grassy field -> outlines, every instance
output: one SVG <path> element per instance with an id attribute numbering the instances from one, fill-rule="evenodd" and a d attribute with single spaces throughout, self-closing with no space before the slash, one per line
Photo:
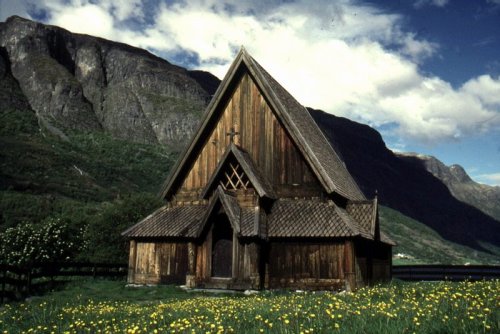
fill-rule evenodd
<path id="1" fill-rule="evenodd" d="M 380 206 L 380 219 L 381 229 L 397 242 L 398 246 L 393 248 L 393 264 L 397 265 L 412 264 L 451 264 L 462 265 L 467 263 L 475 264 L 500 265 L 500 248 L 489 245 L 483 245 L 491 252 L 483 252 L 444 239 L 435 231 L 422 223 L 408 217 L 397 211 L 387 207 Z M 405 258 L 401 258 L 396 255 L 399 254 L 405 254 Z"/>
<path id="2" fill-rule="evenodd" d="M 79 281 L 64 289 L 42 297 L 36 297 L 22 303 L 8 304 L 0 307 L 0 332 L 7 333 L 238 333 L 439 333 L 498 333 L 500 329 L 500 281 L 478 282 L 393 283 L 360 290 L 354 293 L 340 294 L 329 293 L 265 292 L 250 296 L 188 293 L 172 286 L 131 288 L 118 281 L 97 281 Z"/>

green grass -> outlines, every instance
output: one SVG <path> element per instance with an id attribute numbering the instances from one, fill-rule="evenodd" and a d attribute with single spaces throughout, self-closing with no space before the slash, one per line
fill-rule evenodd
<path id="1" fill-rule="evenodd" d="M 393 256 L 393 262 L 395 265 L 402 264 L 463 264 L 467 263 L 474 264 L 500 264 L 500 249 L 489 246 L 491 253 L 478 251 L 469 247 L 458 244 L 445 240 L 436 232 L 427 226 L 396 211 L 387 207 L 380 206 L 380 219 L 381 229 L 397 242 L 398 246 L 393 248 L 393 255 L 400 253 L 410 255 L 410 259 L 401 259 Z"/>
<path id="2" fill-rule="evenodd" d="M 90 301 L 97 302 L 116 302 L 133 301 L 138 303 L 146 301 L 151 302 L 158 302 L 162 300 L 176 298 L 188 298 L 191 296 L 178 287 L 171 285 L 160 285 L 152 286 L 128 287 L 124 280 L 90 279 L 76 279 L 68 283 L 60 290 L 53 291 L 45 296 L 39 297 L 34 297 L 34 300 L 50 301 L 60 305 L 70 303 L 77 299 L 85 303 Z"/>
<path id="3" fill-rule="evenodd" d="M 120 281 L 97 281 L 74 282 L 65 289 L 20 303 L 8 304 L 0 308 L 0 327 L 4 333 L 213 333 L 394 333 L 498 333 L 500 329 L 500 281 L 466 282 L 403 283 L 399 282 L 362 289 L 350 294 L 321 293 L 265 292 L 251 296 L 227 296 L 187 293 L 175 287 L 169 286 L 130 288 Z"/>

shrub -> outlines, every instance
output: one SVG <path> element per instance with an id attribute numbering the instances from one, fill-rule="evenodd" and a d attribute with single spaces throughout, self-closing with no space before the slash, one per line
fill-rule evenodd
<path id="1" fill-rule="evenodd" d="M 79 249 L 81 244 L 81 234 L 74 233 L 66 222 L 56 218 L 48 218 L 39 224 L 35 224 L 26 222 L 7 229 L 0 236 L 0 263 L 8 264 L 23 267 L 27 267 L 31 266 L 35 263 L 45 263 L 58 262 L 71 259 Z"/>

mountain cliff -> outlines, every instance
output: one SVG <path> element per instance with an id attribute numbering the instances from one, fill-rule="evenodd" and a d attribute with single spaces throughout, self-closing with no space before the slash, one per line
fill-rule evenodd
<path id="1" fill-rule="evenodd" d="M 201 113 L 211 97 L 206 90 L 219 81 L 209 73 L 197 71 L 192 72 L 174 65 L 141 49 L 95 37 L 73 33 L 58 27 L 45 25 L 15 16 L 0 24 L 0 63 L 3 71 L 11 73 L 19 85 L 42 126 L 46 129 L 58 133 L 73 129 L 88 131 L 103 131 L 119 138 L 145 143 L 158 143 L 176 148 L 191 136 Z"/>
<path id="2" fill-rule="evenodd" d="M 500 207 L 500 201 L 475 206 L 473 201 L 469 199 L 462 201 L 456 197 L 451 189 L 457 189 L 462 186 L 448 186 L 451 182 L 442 174 L 434 174 L 429 171 L 425 161 L 412 155 L 401 155 L 395 154 L 385 146 L 380 133 L 366 125 L 361 124 L 317 110 L 310 109 L 311 114 L 328 139 L 341 155 L 350 171 L 367 197 L 373 197 L 377 191 L 380 204 L 397 210 L 407 216 L 425 224 L 436 231 L 444 238 L 451 241 L 478 249 L 487 250 L 493 250 L 500 245 L 500 221 L 489 215 L 487 210 L 482 211 L 481 207 Z M 464 172 L 460 173 L 459 168 L 454 167 L 455 172 L 446 177 L 455 180 L 465 180 L 469 178 Z M 477 193 L 476 198 L 484 196 Z"/>
<path id="3" fill-rule="evenodd" d="M 447 166 L 436 158 L 431 156 L 413 153 L 398 153 L 403 158 L 415 158 L 420 160 L 428 171 L 437 178 L 441 180 L 448 188 L 454 197 L 463 202 L 474 206 L 486 213 L 500 222 L 500 187 L 487 185 L 478 183 L 472 180 L 466 172 L 460 165 L 455 165 Z"/>

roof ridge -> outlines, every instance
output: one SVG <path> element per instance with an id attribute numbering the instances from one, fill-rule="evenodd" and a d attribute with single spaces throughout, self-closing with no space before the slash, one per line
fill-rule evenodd
<path id="1" fill-rule="evenodd" d="M 345 166 L 345 163 L 327 139 L 310 114 L 306 107 L 299 103 L 292 94 L 291 94 L 251 56 L 246 53 L 243 56 L 249 60 L 257 69 L 254 74 L 262 73 L 267 78 L 261 78 L 261 84 L 268 84 L 268 92 L 273 94 L 275 102 L 278 102 L 283 110 L 288 110 L 288 112 L 283 112 L 277 111 L 287 122 L 287 126 L 296 130 L 292 135 L 298 136 L 300 140 L 293 140 L 299 148 L 304 145 L 304 150 L 309 154 L 304 154 L 306 159 L 308 158 L 312 159 L 311 163 L 311 167 L 319 169 L 318 172 L 330 188 L 330 192 L 336 191 L 343 196 L 349 199 L 365 199 L 363 194 Z M 286 95 L 285 97 L 298 108 L 303 110 L 301 117 L 302 117 L 303 129 L 299 129 L 299 122 L 294 117 L 293 108 L 286 108 L 275 89 L 281 90 Z M 337 169 L 346 176 L 344 181 L 351 184 L 344 185 L 339 189 L 334 180 L 342 180 L 343 178 L 330 177 L 329 173 L 333 170 L 334 174 L 339 174 L 334 170 Z M 334 169 L 330 164 L 322 162 L 319 158 L 328 158 L 329 153 L 337 162 Z M 323 154 L 317 154 L 314 150 L 314 145 L 319 145 L 330 151 Z M 319 136 L 318 140 L 310 140 L 306 137 L 304 132 L 314 135 Z M 303 130 L 313 130 L 308 132 Z M 353 191 L 348 190 L 353 187 Z M 275 87 L 272 87 L 273 82 Z"/>

